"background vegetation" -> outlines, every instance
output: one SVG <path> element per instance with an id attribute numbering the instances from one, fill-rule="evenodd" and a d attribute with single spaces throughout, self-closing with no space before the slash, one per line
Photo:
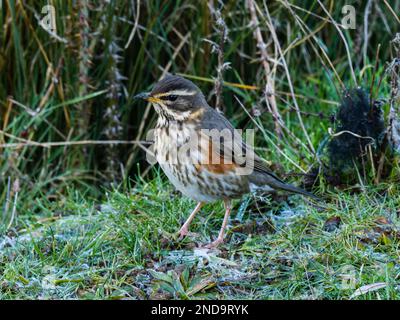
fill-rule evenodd
<path id="1" fill-rule="evenodd" d="M 205 93 L 210 105 L 218 104 L 236 127 L 256 129 L 258 151 L 280 175 L 296 181 L 316 163 L 316 154 L 328 135 L 343 89 L 360 86 L 372 91 L 373 98 L 389 98 L 391 88 L 386 68 L 396 54 L 392 42 L 400 25 L 400 1 L 288 0 L 264 1 L 60 1 L 0 1 L 0 222 L 0 298 L 124 298 L 189 298 L 193 297 L 248 298 L 348 298 L 360 287 L 378 283 L 364 298 L 398 298 L 398 256 L 399 172 L 397 161 L 390 176 L 376 185 L 373 176 L 360 177 L 358 185 L 339 190 L 327 187 L 323 181 L 315 191 L 320 194 L 330 192 L 328 208 L 322 212 L 295 197 L 287 204 L 267 198 L 257 203 L 251 197 L 237 203 L 234 225 L 227 244 L 219 254 L 205 257 L 190 247 L 194 241 L 204 242 L 217 232 L 222 213 L 220 204 L 208 206 L 192 228 L 199 233 L 198 238 L 179 241 L 172 235 L 194 204 L 173 191 L 157 168 L 150 168 L 145 161 L 146 131 L 154 125 L 155 113 L 148 105 L 133 103 L 131 96 L 147 89 L 167 72 L 180 73 L 196 82 Z M 43 5 L 55 6 L 56 31 L 50 32 L 40 26 Z M 353 5 L 356 10 L 356 30 L 339 27 L 344 5 Z M 349 265 L 356 280 L 349 290 L 343 290 L 341 273 Z M 221 102 L 217 101 L 214 79 L 224 79 Z"/>

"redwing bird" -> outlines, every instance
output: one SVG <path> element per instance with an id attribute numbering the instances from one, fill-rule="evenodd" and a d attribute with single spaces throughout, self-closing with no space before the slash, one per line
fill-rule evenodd
<path id="1" fill-rule="evenodd" d="M 135 98 L 143 99 L 153 104 L 158 115 L 158 120 L 154 133 L 154 142 L 153 149 L 155 157 L 166 175 L 175 187 L 185 195 L 197 201 L 197 205 L 179 231 L 181 237 L 187 236 L 191 222 L 204 203 L 223 200 L 225 205 L 225 213 L 222 225 L 217 239 L 205 247 L 212 248 L 223 242 L 224 233 L 231 210 L 231 200 L 253 191 L 261 190 L 269 192 L 280 190 L 297 193 L 318 199 L 313 194 L 286 183 L 276 176 L 241 138 L 227 119 L 208 105 L 203 94 L 197 86 L 188 80 L 176 75 L 168 75 L 155 84 L 151 92 L 138 94 Z M 231 137 L 233 142 L 221 141 L 221 137 L 215 139 L 209 134 L 216 131 L 232 133 Z M 192 143 L 191 147 L 196 146 L 196 148 L 188 148 L 189 142 L 197 139 L 196 143 Z M 247 154 L 244 161 L 239 162 L 236 158 L 243 159 L 243 153 Z M 242 157 L 235 157 L 235 153 L 240 153 Z"/>

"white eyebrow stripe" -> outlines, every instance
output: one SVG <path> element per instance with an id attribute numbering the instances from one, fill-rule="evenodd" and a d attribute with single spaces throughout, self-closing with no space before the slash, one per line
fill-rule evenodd
<path id="1" fill-rule="evenodd" d="M 161 93 L 154 96 L 156 98 L 170 95 L 185 96 L 191 96 L 196 94 L 196 91 L 180 90 L 175 90 L 164 93 Z"/>

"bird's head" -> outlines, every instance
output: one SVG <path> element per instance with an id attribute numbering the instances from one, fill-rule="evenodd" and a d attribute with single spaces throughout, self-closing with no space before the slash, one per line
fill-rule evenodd
<path id="1" fill-rule="evenodd" d="M 143 99 L 153 104 L 156 110 L 159 115 L 170 120 L 182 121 L 187 119 L 198 113 L 207 106 L 206 100 L 198 87 L 190 81 L 182 77 L 175 75 L 168 75 L 155 84 L 151 92 L 138 94 L 133 98 Z"/>

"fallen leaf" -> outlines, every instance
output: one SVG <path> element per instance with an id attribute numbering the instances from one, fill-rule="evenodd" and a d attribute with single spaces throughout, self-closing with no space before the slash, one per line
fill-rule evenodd
<path id="1" fill-rule="evenodd" d="M 187 295 L 190 296 L 194 295 L 202 290 L 208 289 L 216 285 L 216 282 L 211 279 L 213 278 L 207 277 L 209 278 L 198 279 L 194 279 L 192 285 L 187 292 Z"/>
<path id="2" fill-rule="evenodd" d="M 359 296 L 369 292 L 372 292 L 386 287 L 387 285 L 387 283 L 383 282 L 378 282 L 380 283 L 368 284 L 370 285 L 365 285 L 357 289 L 350 297 L 350 299 L 352 299 Z"/>
<path id="3" fill-rule="evenodd" d="M 359 233 L 359 238 L 363 243 L 368 243 L 387 245 L 391 243 L 391 241 L 400 239 L 400 232 L 398 228 L 393 223 L 389 218 L 381 216 L 374 220 L 374 224 L 371 229 L 366 229 Z"/>
<path id="4" fill-rule="evenodd" d="M 332 232 L 337 229 L 338 229 L 341 223 L 341 218 L 338 216 L 333 216 L 326 220 L 326 221 L 323 227 L 324 231 L 331 232 Z"/>
<path id="5" fill-rule="evenodd" d="M 381 217 L 376 218 L 375 223 L 381 225 L 387 225 L 391 224 L 391 221 L 386 217 L 381 216 Z"/>

